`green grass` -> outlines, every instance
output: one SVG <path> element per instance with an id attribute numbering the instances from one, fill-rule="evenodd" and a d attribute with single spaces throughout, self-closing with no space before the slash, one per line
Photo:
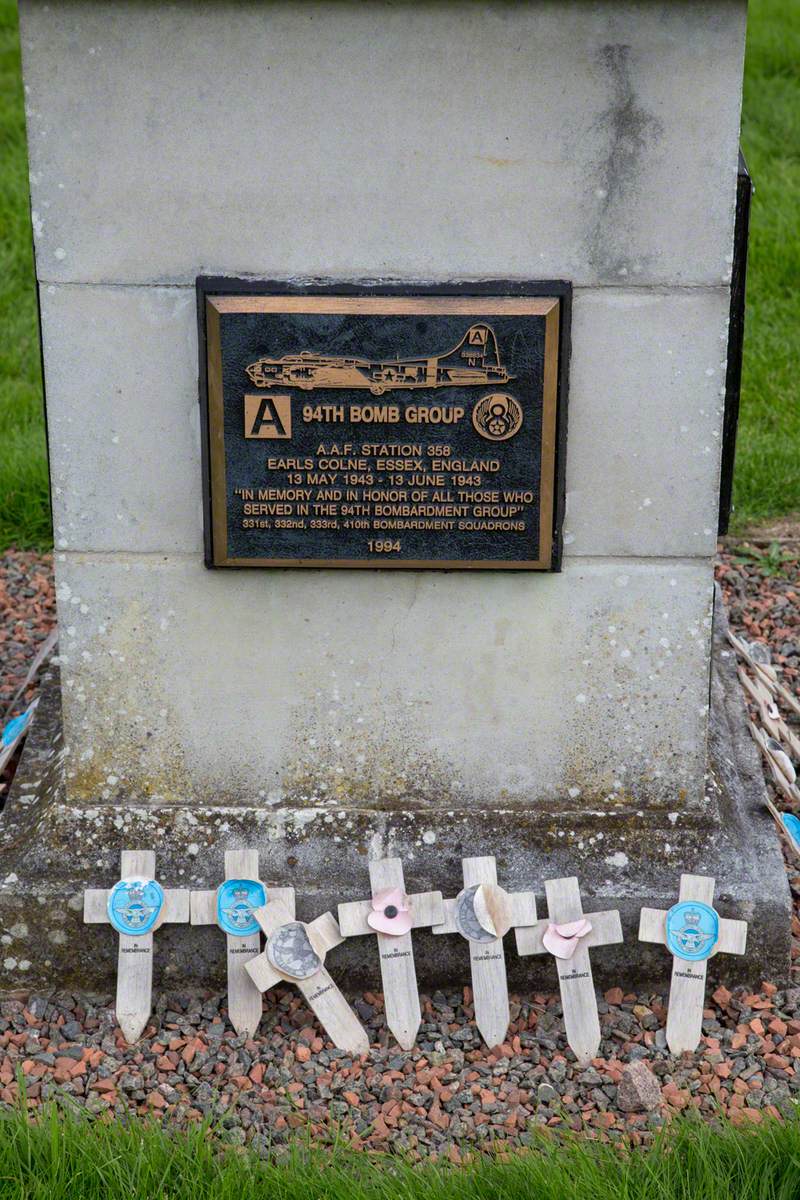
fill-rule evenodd
<path id="1" fill-rule="evenodd" d="M 733 530 L 800 510 L 800 236 L 800 0 L 750 0 L 742 142 L 757 189 L 753 203 L 742 402 L 735 480 Z M 0 330 L 0 553 L 7 545 L 46 548 L 51 538 L 27 188 L 24 127 L 15 0 L 0 0 Z"/>
<path id="2" fill-rule="evenodd" d="M 27 168 L 16 8 L 15 0 L 0 0 L 0 329 L 2 333 L 0 340 L 0 552 L 11 543 L 24 548 L 47 548 L 51 543 L 48 479 L 41 388 L 40 364 L 28 196 Z"/>
<path id="3" fill-rule="evenodd" d="M 333 1148 L 326 1151 L 296 1143 L 283 1162 L 260 1159 L 248 1151 L 224 1150 L 206 1128 L 166 1135 L 147 1122 L 104 1124 L 50 1110 L 34 1125 L 19 1111 L 0 1121 L 0 1199 L 51 1200 L 328 1200 L 782 1200 L 796 1200 L 800 1192 L 800 1123 L 767 1120 L 759 1128 L 713 1130 L 698 1121 L 682 1120 L 648 1150 L 626 1151 L 608 1144 L 575 1137 L 563 1143 L 542 1136 L 532 1149 L 499 1162 L 488 1154 L 463 1166 L 408 1165 L 398 1157 L 369 1158 L 365 1153 Z"/>
<path id="4" fill-rule="evenodd" d="M 742 399 L 734 487 L 734 528 L 800 511 L 800 235 L 800 0 L 750 0 L 743 112 L 742 143 L 755 185 L 751 221 Z"/>

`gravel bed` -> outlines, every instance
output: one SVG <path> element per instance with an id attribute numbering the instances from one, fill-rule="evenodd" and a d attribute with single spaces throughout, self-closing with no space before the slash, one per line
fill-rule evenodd
<path id="1" fill-rule="evenodd" d="M 781 680 L 788 689 L 800 696 L 800 541 L 795 539 L 771 554 L 764 546 L 729 545 L 719 550 L 716 571 L 732 631 L 750 641 L 758 641 L 769 645 L 773 664 L 779 668 Z M 794 913 L 792 925 L 792 976 L 800 977 L 800 865 L 781 841 L 793 900 Z M 768 794 L 780 812 L 792 811 L 786 797 L 777 790 L 766 767 L 765 777 Z M 800 736 L 800 721 L 786 706 L 782 706 L 782 715 Z M 757 709 L 743 692 L 752 719 L 759 725 Z M 800 773 L 800 763 L 794 764 Z"/>
<path id="2" fill-rule="evenodd" d="M 223 998 L 181 994 L 162 996 L 140 1043 L 128 1048 L 120 1035 L 108 998 L 34 995 L 0 1002 L 0 1102 L 17 1102 L 21 1074 L 30 1107 L 59 1096 L 95 1114 L 150 1114 L 174 1127 L 211 1117 L 226 1141 L 281 1155 L 293 1133 L 309 1134 L 318 1142 L 342 1136 L 355 1146 L 461 1160 L 474 1149 L 529 1145 L 537 1126 L 586 1131 L 593 1136 L 645 1142 L 675 1113 L 694 1108 L 712 1121 L 723 1111 L 736 1123 L 755 1122 L 790 1111 L 800 1091 L 800 987 L 783 992 L 766 983 L 758 994 L 718 989 L 706 1012 L 700 1050 L 675 1060 L 664 1050 L 664 998 L 610 991 L 599 1001 L 603 1034 L 600 1057 L 580 1067 L 565 1042 L 558 998 L 546 995 L 511 1000 L 512 1021 L 506 1044 L 489 1052 L 481 1043 L 474 1024 L 470 989 L 423 998 L 423 1022 L 414 1052 L 401 1052 L 386 1032 L 381 997 L 367 992 L 354 1004 L 371 1037 L 371 1054 L 357 1058 L 335 1049 L 322 1037 L 310 1011 L 295 991 L 277 989 L 255 1038 L 236 1036 L 227 1023 Z"/>
<path id="3" fill-rule="evenodd" d="M 752 640 L 762 641 L 770 646 L 773 663 L 780 667 L 783 683 L 791 690 L 797 692 L 800 688 L 800 545 L 795 544 L 794 548 L 784 547 L 781 552 L 780 574 L 770 575 L 769 556 L 763 548 L 729 547 L 719 550 L 716 569 L 730 623 L 734 632 Z"/>

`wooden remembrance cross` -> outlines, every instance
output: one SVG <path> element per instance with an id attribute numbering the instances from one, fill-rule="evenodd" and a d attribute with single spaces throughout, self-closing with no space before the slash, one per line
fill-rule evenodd
<path id="1" fill-rule="evenodd" d="M 681 874 L 678 903 L 669 910 L 642 908 L 640 915 L 639 940 L 664 944 L 673 953 L 673 962 L 666 1031 L 667 1044 L 672 1054 L 695 1050 L 701 1036 L 708 959 L 719 952 L 743 955 L 746 947 L 747 922 L 720 918 L 712 906 L 715 884 L 715 878 L 689 874 Z"/>
<path id="2" fill-rule="evenodd" d="M 149 1018 L 152 1004 L 153 934 L 164 922 L 188 923 L 190 910 L 189 889 L 163 889 L 155 880 L 156 855 L 153 851 L 126 851 L 121 852 L 121 879 L 112 889 L 87 889 L 84 893 L 84 923 L 110 923 L 119 933 L 119 942 L 116 1005 L 116 1017 L 127 1043 L 137 1042 Z"/>
<path id="3" fill-rule="evenodd" d="M 264 952 L 246 962 L 245 968 L 258 989 L 263 992 L 283 981 L 295 984 L 304 996 L 336 1047 L 354 1054 L 368 1053 L 369 1043 L 366 1032 L 324 966 L 326 952 L 344 940 L 333 914 L 326 912 L 308 924 L 293 920 L 291 911 L 277 899 L 254 911 L 254 915 L 268 940 Z"/>
<path id="4" fill-rule="evenodd" d="M 280 900 L 294 917 L 295 897 L 294 888 L 268 888 L 259 880 L 259 852 L 253 848 L 225 851 L 225 882 L 217 889 L 208 891 L 194 890 L 191 894 L 191 925 L 216 925 L 226 934 L 227 950 L 228 1010 L 230 1021 L 237 1034 L 255 1034 L 262 1015 L 263 997 L 245 969 L 245 962 L 259 954 L 261 947 L 261 931 L 252 910 L 274 900 Z"/>
<path id="5" fill-rule="evenodd" d="M 406 895 L 402 863 L 398 857 L 369 862 L 369 868 L 372 899 L 343 903 L 338 906 L 339 927 L 344 937 L 373 934 L 377 936 L 387 1024 L 400 1046 L 408 1051 L 413 1047 L 421 1020 L 421 1015 L 412 944 L 411 929 L 442 923 L 445 919 L 441 892 L 437 891 Z"/>
<path id="6" fill-rule="evenodd" d="M 497 885 L 496 861 L 493 856 L 466 858 L 462 860 L 464 888 L 455 899 L 444 901 L 445 922 L 433 928 L 433 934 L 460 933 L 469 943 L 476 1024 L 486 1044 L 490 1047 L 502 1044 L 506 1036 L 510 1018 L 503 938 L 510 928 L 531 925 L 536 921 L 536 902 L 534 892 L 509 894 Z"/>
<path id="7" fill-rule="evenodd" d="M 567 1041 L 580 1064 L 588 1062 L 598 1054 L 601 1034 L 589 952 L 591 948 L 623 942 L 619 912 L 614 910 L 584 914 L 577 877 L 544 881 L 548 908 L 548 919 L 516 931 L 517 950 L 521 956 L 550 952 L 557 959 L 560 989 Z"/>

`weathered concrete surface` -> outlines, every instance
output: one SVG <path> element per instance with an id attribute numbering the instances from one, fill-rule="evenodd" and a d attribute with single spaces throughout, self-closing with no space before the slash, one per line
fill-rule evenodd
<path id="1" fill-rule="evenodd" d="M 545 813 L 566 794 L 602 811 L 633 806 L 685 810 L 702 804 L 712 590 L 711 567 L 703 560 L 569 559 L 563 574 L 319 572 L 208 572 L 192 556 L 71 555 L 58 565 L 58 598 L 62 619 L 61 654 L 69 802 L 156 802 L 335 810 L 336 806 L 425 810 L 432 818 L 449 808 L 514 808 Z"/>
<path id="2" fill-rule="evenodd" d="M 654 291 L 647 289 L 578 290 L 573 307 L 566 512 L 564 534 L 566 555 L 642 555 L 683 556 L 714 555 L 716 546 L 719 464 L 725 384 L 729 297 L 727 289 Z"/>
<path id="3" fill-rule="evenodd" d="M 578 290 L 574 300 L 567 470 L 566 555 L 685 557 L 714 553 L 720 439 L 729 299 L 726 288 L 653 291 L 630 288 Z M 193 289 L 49 285 L 41 286 L 51 472 L 57 549 L 96 552 L 202 552 L 201 480 L 195 299 Z"/>
<path id="4" fill-rule="evenodd" d="M 66 986 L 108 987 L 115 968 L 115 937 L 110 930 L 81 925 L 83 887 L 110 885 L 118 878 L 119 851 L 125 847 L 155 847 L 164 884 L 207 888 L 220 879 L 225 848 L 258 845 L 264 880 L 297 887 L 299 915 L 305 919 L 365 892 L 368 858 L 389 852 L 403 855 L 408 890 L 439 887 L 452 896 L 460 887 L 460 857 L 480 850 L 497 855 L 500 881 L 511 888 L 535 888 L 544 909 L 543 879 L 564 874 L 580 876 L 586 909 L 620 907 L 626 943 L 592 956 L 598 985 L 662 986 L 670 971 L 667 952 L 635 941 L 641 905 L 671 906 L 682 869 L 717 877 L 716 903 L 723 915 L 745 918 L 750 924 L 746 959 L 719 956 L 710 963 L 710 978 L 745 983 L 788 978 L 791 906 L 776 830 L 764 808 L 764 786 L 758 754 L 748 734 L 733 658 L 727 651 L 718 607 L 712 694 L 711 757 L 703 811 L 675 811 L 668 815 L 625 809 L 596 812 L 566 797 L 546 816 L 490 804 L 484 812 L 454 806 L 451 810 L 382 809 L 367 800 L 333 810 L 252 804 L 222 809 L 103 800 L 76 809 L 65 803 L 56 691 L 52 683 L 46 694 L 9 803 L 0 823 L 0 923 L 3 951 L 2 986 L 44 985 L 57 979 Z M 225 976 L 222 938 L 213 928 L 166 927 L 157 936 L 156 982 L 219 985 Z M 457 938 L 436 939 L 418 932 L 418 975 L 425 986 L 468 978 L 466 946 Z M 358 938 L 332 954 L 331 967 L 349 986 L 376 984 L 375 958 Z M 522 988 L 555 987 L 551 963 L 517 959 L 509 939 L 508 958 L 511 979 Z"/>
<path id="5" fill-rule="evenodd" d="M 55 548 L 99 551 L 156 552 L 190 552 L 203 557 L 202 495 L 196 306 L 193 288 L 96 288 L 48 285 L 40 287 L 41 325 L 44 357 Z"/>
<path id="6" fill-rule="evenodd" d="M 688 809 L 701 803 L 705 754 L 710 558 L 713 551 L 745 13 L 743 0 L 513 3 L 167 3 L 21 0 L 37 270 L 42 306 L 59 590 L 71 804 L 120 797 L 211 805 L 357 803 L 399 807 L 542 807 L 577 789 L 584 804 Z M 291 278 L 566 278 L 576 285 L 567 463 L 566 573 L 558 579 L 498 575 L 291 573 L 209 574 L 201 570 L 200 470 L 192 282 L 202 272 Z"/>
<path id="7" fill-rule="evenodd" d="M 20 0 L 38 271 L 44 281 L 192 282 L 197 272 L 433 276 L 492 274 L 503 263 L 518 277 L 567 277 L 578 283 L 718 284 L 729 277 L 746 0 L 588 4 L 580 0 L 497 4 L 227 2 L 161 4 Z"/>

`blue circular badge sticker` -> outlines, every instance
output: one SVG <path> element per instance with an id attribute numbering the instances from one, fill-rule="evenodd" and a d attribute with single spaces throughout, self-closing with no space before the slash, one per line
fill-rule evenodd
<path id="1" fill-rule="evenodd" d="M 709 906 L 699 902 L 689 901 L 676 904 L 668 911 L 666 919 L 666 943 L 671 953 L 678 958 L 689 961 L 701 961 L 710 957 L 714 950 L 719 936 L 719 919 L 715 910 Z"/>
<path id="2" fill-rule="evenodd" d="M 796 850 L 800 851 L 800 819 L 795 815 L 791 813 L 781 813 L 782 822 L 791 839 Z"/>
<path id="3" fill-rule="evenodd" d="M 259 932 L 260 927 L 253 916 L 253 910 L 266 904 L 267 900 L 264 886 L 258 881 L 244 879 L 226 880 L 217 890 L 217 921 L 220 928 L 228 934 L 235 936 L 248 936 Z"/>
<path id="4" fill-rule="evenodd" d="M 154 928 L 164 903 L 164 894 L 162 888 L 155 880 L 141 879 L 125 879 L 119 881 L 110 891 L 107 904 L 107 910 L 110 923 L 119 933 L 129 935 L 146 934 Z"/>

